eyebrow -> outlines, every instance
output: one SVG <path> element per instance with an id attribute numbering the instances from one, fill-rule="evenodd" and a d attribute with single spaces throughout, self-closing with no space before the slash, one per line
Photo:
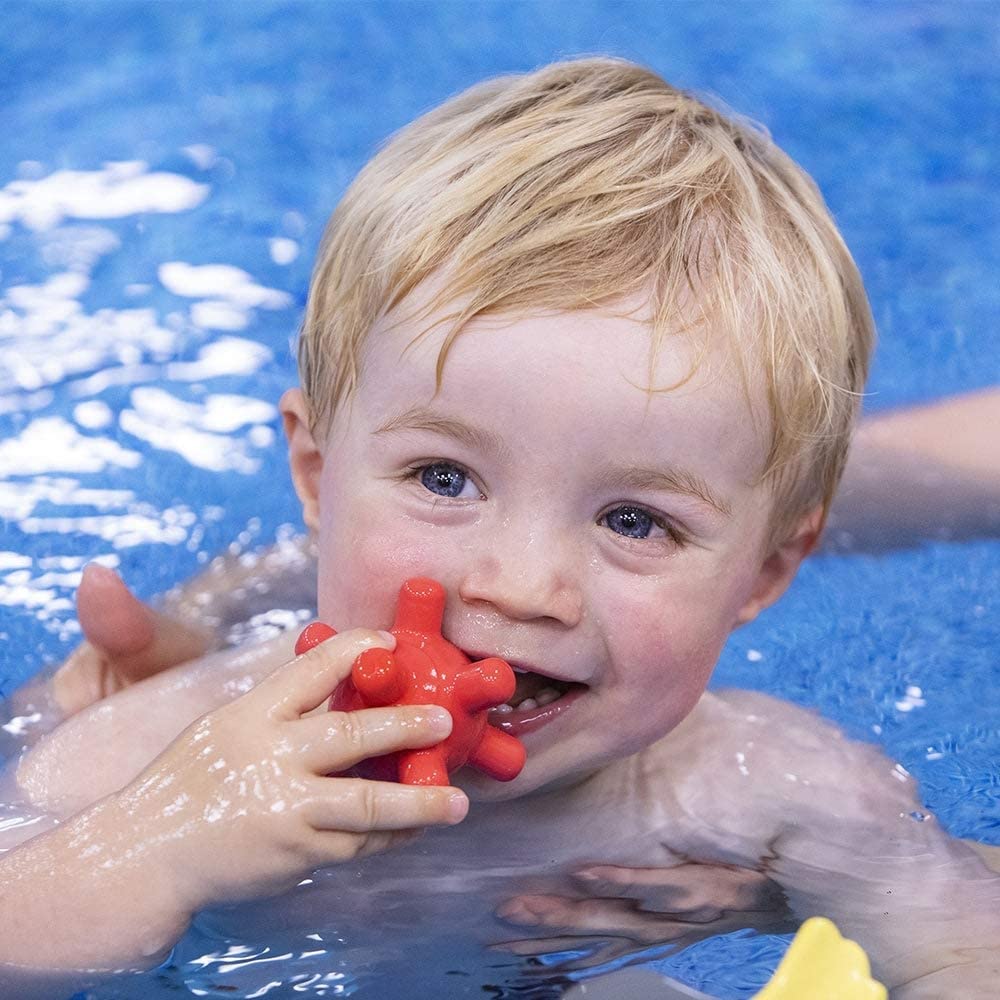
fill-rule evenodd
<path id="1" fill-rule="evenodd" d="M 727 518 L 732 516 L 732 508 L 726 501 L 714 494 L 704 479 L 686 470 L 676 468 L 656 469 L 611 467 L 599 478 L 602 486 L 609 489 L 642 490 L 661 491 L 690 496 L 708 505 Z M 425 407 L 414 407 L 389 419 L 374 430 L 375 434 L 411 431 L 426 431 L 450 437 L 473 450 L 491 453 L 502 458 L 510 456 L 511 450 L 499 434 L 437 413 Z"/>
<path id="2" fill-rule="evenodd" d="M 732 506 L 712 491 L 705 480 L 693 473 L 683 469 L 673 468 L 657 469 L 635 468 L 609 468 L 603 478 L 604 484 L 609 487 L 625 489 L 662 491 L 690 496 L 710 506 L 722 515 L 728 518 L 732 516 Z"/>
<path id="3" fill-rule="evenodd" d="M 373 433 L 378 434 L 405 431 L 426 431 L 450 437 L 472 450 L 491 453 L 499 457 L 506 457 L 510 455 L 510 449 L 499 434 L 484 428 L 480 428 L 457 419 L 443 416 L 423 407 L 414 407 L 391 418 L 377 428 Z"/>

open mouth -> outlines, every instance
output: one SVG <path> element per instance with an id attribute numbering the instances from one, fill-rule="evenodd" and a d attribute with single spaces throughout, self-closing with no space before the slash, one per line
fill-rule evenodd
<path id="1" fill-rule="evenodd" d="M 566 693 L 575 688 L 580 689 L 585 685 L 560 680 L 515 667 L 516 687 L 515 692 L 509 700 L 495 709 L 498 714 L 509 714 L 516 710 L 525 711 L 543 707 L 563 697 Z"/>
<path id="2" fill-rule="evenodd" d="M 541 726 L 569 707 L 575 699 L 587 689 L 587 685 L 553 678 L 511 664 L 516 676 L 515 692 L 508 701 L 492 709 L 489 714 L 489 721 L 495 726 L 514 735 L 524 734 Z"/>

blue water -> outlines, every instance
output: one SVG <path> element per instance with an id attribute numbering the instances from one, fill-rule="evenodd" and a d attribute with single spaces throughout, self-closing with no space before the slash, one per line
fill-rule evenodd
<path id="1" fill-rule="evenodd" d="M 83 562 L 96 557 L 118 568 L 143 596 L 162 591 L 235 541 L 249 549 L 299 525 L 272 405 L 294 378 L 291 344 L 304 300 L 310 263 L 326 217 L 355 172 L 388 134 L 445 97 L 490 74 L 527 69 L 559 57 L 597 51 L 627 56 L 763 122 L 819 182 L 866 278 L 881 336 L 867 405 L 870 412 L 1000 382 L 1000 237 L 1000 146 L 1000 7 L 990 3 L 513 3 L 8 3 L 0 40 L 0 583 L 1 696 L 78 641 L 71 597 Z M 879 742 L 921 781 L 925 802 L 955 834 L 1000 844 L 1000 732 L 993 700 L 1000 635 L 1000 544 L 986 539 L 932 544 L 879 555 L 827 555 L 808 564 L 781 605 L 733 637 L 716 682 L 757 687 L 817 708 L 858 737 Z M 685 980 L 723 996 L 749 996 L 781 951 L 770 938 L 742 938 L 687 950 L 670 965 Z M 209 265 L 237 268 L 220 276 L 192 269 Z"/>

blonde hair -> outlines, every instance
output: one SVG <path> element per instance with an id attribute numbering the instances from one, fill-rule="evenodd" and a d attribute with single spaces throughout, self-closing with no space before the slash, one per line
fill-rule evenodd
<path id="1" fill-rule="evenodd" d="M 531 73 L 485 80 L 426 114 L 395 135 L 359 174 L 330 218 L 315 268 L 299 348 L 300 372 L 314 430 L 325 433 L 339 404 L 349 398 L 358 382 L 363 344 L 372 326 L 433 275 L 446 278 L 428 309 L 454 304 L 453 322 L 437 363 L 439 380 L 450 345 L 469 319 L 488 312 L 591 309 L 638 292 L 649 293 L 654 351 L 668 333 L 692 327 L 691 306 L 735 347 L 745 386 L 751 369 L 764 375 L 771 443 L 761 477 L 775 493 L 774 534 L 784 532 L 807 510 L 830 503 L 844 464 L 875 334 L 860 275 L 813 181 L 757 126 L 720 112 L 641 67 L 610 57 L 559 62 Z"/>

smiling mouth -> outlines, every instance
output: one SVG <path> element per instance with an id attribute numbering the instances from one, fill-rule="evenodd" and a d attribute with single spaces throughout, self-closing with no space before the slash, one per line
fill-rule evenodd
<path id="1" fill-rule="evenodd" d="M 514 735 L 527 733 L 545 724 L 571 705 L 574 699 L 588 689 L 586 684 L 560 680 L 514 666 L 516 681 L 516 690 L 509 700 L 491 710 L 488 717 L 491 724 Z"/>
<path id="2" fill-rule="evenodd" d="M 551 704 L 561 698 L 573 688 L 582 689 L 584 685 L 563 681 L 515 667 L 516 690 L 508 701 L 496 707 L 495 711 L 499 714 L 509 714 L 515 711 L 531 710 Z"/>

